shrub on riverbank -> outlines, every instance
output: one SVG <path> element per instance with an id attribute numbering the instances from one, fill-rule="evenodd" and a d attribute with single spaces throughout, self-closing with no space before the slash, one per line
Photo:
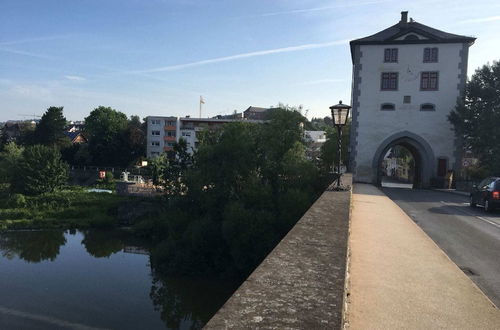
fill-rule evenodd
<path id="1" fill-rule="evenodd" d="M 48 193 L 36 196 L 26 196 L 19 194 L 14 194 L 9 197 L 6 196 L 0 206 L 0 229 L 12 229 L 27 228 L 31 229 L 46 228 L 66 228 L 107 227 L 117 226 L 119 220 L 116 215 L 118 207 L 121 203 L 130 203 L 134 198 L 119 196 L 115 194 L 101 193 L 90 193 L 80 187 L 74 187 L 52 193 Z"/>

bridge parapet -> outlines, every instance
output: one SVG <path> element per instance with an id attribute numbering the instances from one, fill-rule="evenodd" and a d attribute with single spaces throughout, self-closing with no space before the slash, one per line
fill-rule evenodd
<path id="1" fill-rule="evenodd" d="M 325 191 L 291 230 L 208 323 L 204 329 L 243 329 L 254 328 L 293 329 L 341 328 L 344 299 L 344 292 L 346 271 L 351 191 Z M 342 178 L 345 184 L 351 184 L 351 176 L 347 175 Z"/>

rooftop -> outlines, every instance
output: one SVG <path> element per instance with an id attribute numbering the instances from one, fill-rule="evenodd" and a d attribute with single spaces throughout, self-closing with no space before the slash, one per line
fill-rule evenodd
<path id="1" fill-rule="evenodd" d="M 401 20 L 396 24 L 375 34 L 362 38 L 353 40 L 350 42 L 351 50 L 351 55 L 354 56 L 354 45 L 389 44 L 406 44 L 439 43 L 467 43 L 471 44 L 477 39 L 473 37 L 453 34 L 436 29 L 414 21 L 411 17 L 408 22 L 408 12 L 404 10 L 401 14 Z"/>

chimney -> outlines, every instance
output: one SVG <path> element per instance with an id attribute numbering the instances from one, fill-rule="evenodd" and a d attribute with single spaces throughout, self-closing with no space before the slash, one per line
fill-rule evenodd
<path id="1" fill-rule="evenodd" d="M 402 11 L 401 14 L 401 21 L 399 22 L 403 23 L 407 23 L 408 21 L 408 11 Z"/>

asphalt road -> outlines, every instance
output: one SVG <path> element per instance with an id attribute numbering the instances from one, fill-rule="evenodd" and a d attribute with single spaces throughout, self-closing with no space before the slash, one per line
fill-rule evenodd
<path id="1" fill-rule="evenodd" d="M 472 208 L 468 206 L 468 197 L 446 192 L 391 188 L 381 188 L 384 192 L 406 212 L 429 236 L 478 286 L 500 309 L 500 209 L 492 213 L 487 213 L 481 208 Z"/>

